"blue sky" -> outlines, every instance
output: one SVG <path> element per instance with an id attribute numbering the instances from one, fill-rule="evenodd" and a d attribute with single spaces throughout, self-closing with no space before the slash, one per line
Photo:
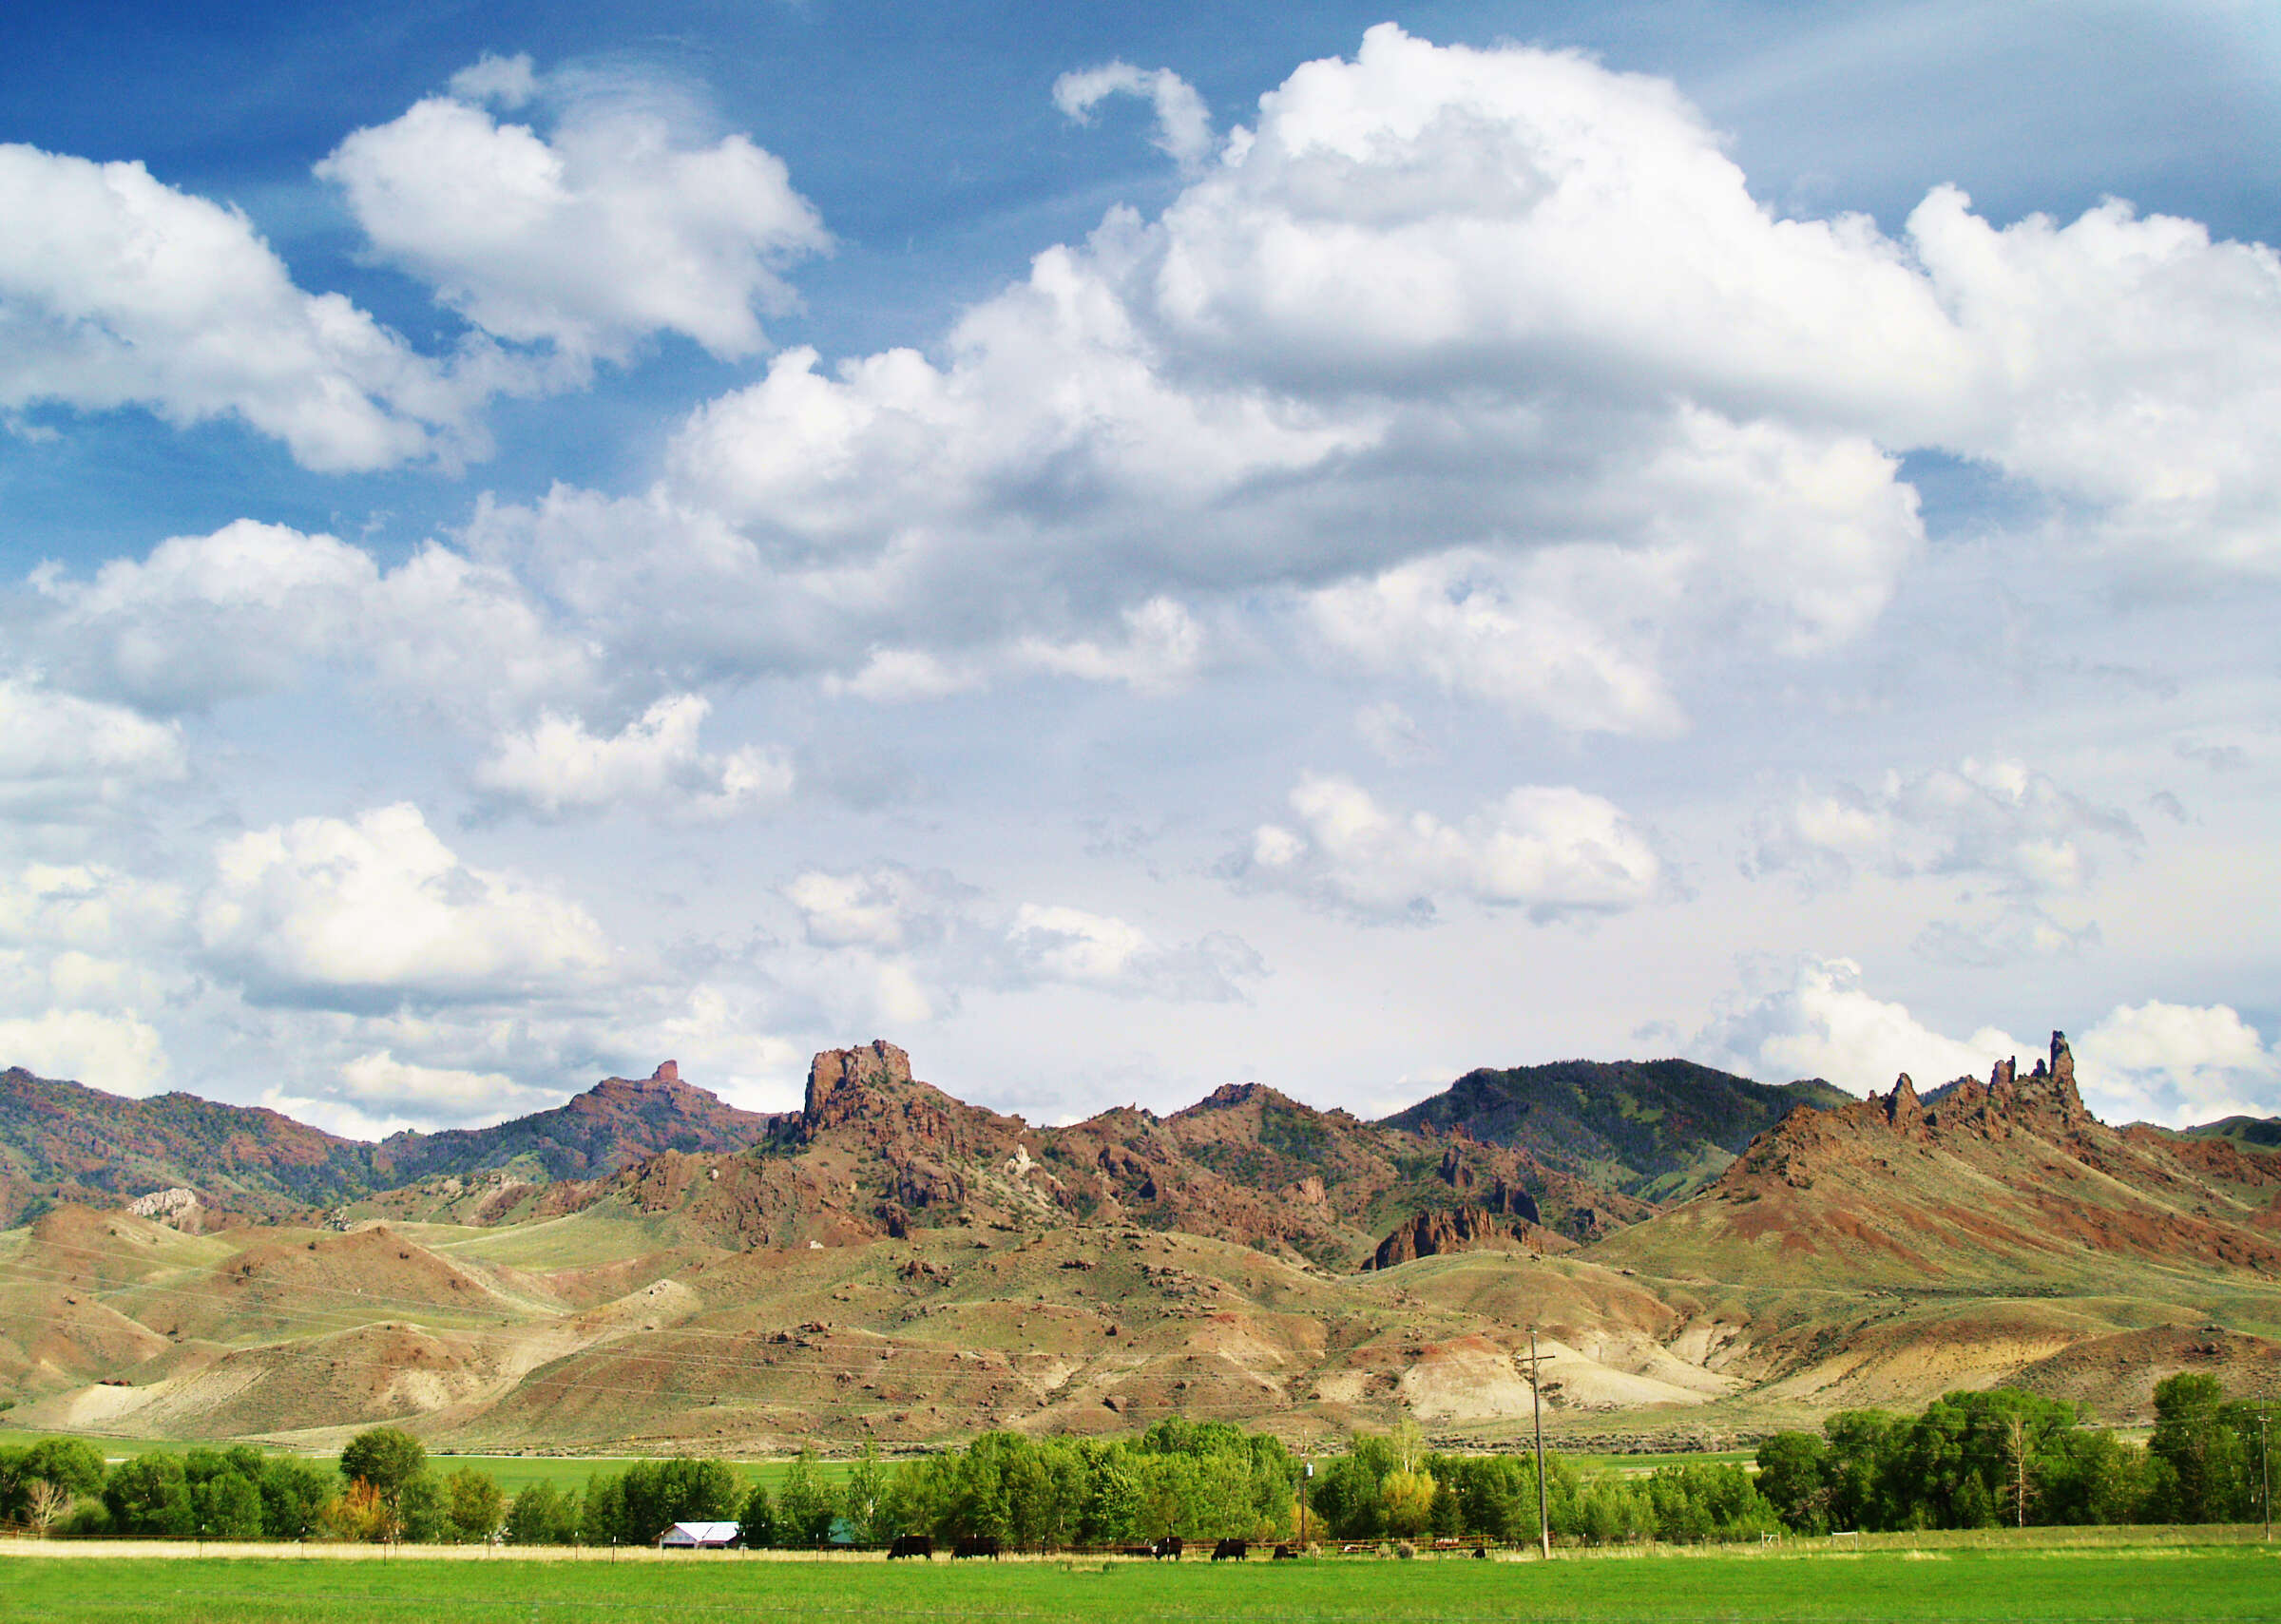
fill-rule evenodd
<path id="1" fill-rule="evenodd" d="M 65 8 L 0 25 L 0 1060 L 133 1093 L 179 1086 L 363 1132 L 497 1118 L 660 1059 L 747 1103 L 786 1103 L 815 1046 L 890 1036 L 946 1087 L 1045 1119 L 1256 1078 L 1320 1103 L 1389 1108 L 1475 1064 L 1674 1052 L 1776 1078 L 1935 1081 L 2069 1026 L 2102 1111 L 2173 1120 L 2281 1107 L 2274 805 L 2281 325 L 2281 30 L 2254 6 L 1319 6 L 1271 17 L 1215 8 L 866 8 L 826 6 Z"/>

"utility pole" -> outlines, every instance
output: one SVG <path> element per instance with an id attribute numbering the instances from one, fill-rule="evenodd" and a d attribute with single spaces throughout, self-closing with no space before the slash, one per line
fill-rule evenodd
<path id="1" fill-rule="evenodd" d="M 2258 1499 L 2265 1501 L 2265 1544 L 2271 1544 L 2274 1537 L 2274 1471 L 2265 1452 L 2265 1405 L 2258 1405 Z"/>
<path id="2" fill-rule="evenodd" d="M 1304 1463 L 1300 1488 L 1300 1548 L 1303 1555 L 1308 1548 L 1308 1491 L 1314 1469 L 1313 1461 Z"/>
<path id="3" fill-rule="evenodd" d="M 1542 1425 L 1541 1371 L 1536 1330 L 1533 1325 L 1530 1331 L 1530 1376 L 1535 1440 L 1535 1453 L 1539 1492 L 1541 1550 L 1544 1559 L 1549 1560 L 1550 1555 L 1547 1491 Z"/>

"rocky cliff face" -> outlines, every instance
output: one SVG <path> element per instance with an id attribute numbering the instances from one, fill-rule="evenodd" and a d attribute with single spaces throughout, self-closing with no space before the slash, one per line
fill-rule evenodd
<path id="1" fill-rule="evenodd" d="M 1524 1247 L 1540 1255 L 1545 1249 L 1546 1234 L 1533 1217 L 1533 1202 L 1528 1216 L 1468 1206 L 1423 1213 L 1388 1234 L 1364 1268 L 1381 1270 L 1424 1257 L 1492 1248 Z"/>
<path id="2" fill-rule="evenodd" d="M 1380 1236 L 1423 1211 L 1465 1209 L 1533 1224 L 1575 1225 L 1581 1239 L 1653 1209 L 1541 1166 L 1524 1149 L 1479 1143 L 1462 1131 L 1407 1132 L 1309 1107 L 1256 1083 L 1232 1084 L 1170 1118 L 1123 1107 L 1068 1126 L 1045 1129 L 960 1101 L 912 1076 L 909 1056 L 891 1043 L 820 1052 L 812 1064 L 802 1111 L 734 1167 L 708 1166 L 700 1186 L 680 1162 L 632 1169 L 614 1183 L 654 1212 L 661 1201 L 683 1203 L 691 1232 L 714 1237 L 732 1230 L 747 1246 L 825 1244 L 953 1226 L 1028 1230 L 1115 1221 L 1227 1240 L 1343 1270 L 1371 1255 Z M 557 1200 L 600 1198 L 608 1189 L 599 1185 Z"/>
<path id="3" fill-rule="evenodd" d="M 1719 1181 L 1699 1196 L 1608 1241 L 1605 1256 L 1669 1271 L 1812 1283 L 2080 1282 L 2110 1259 L 2177 1259 L 2280 1272 L 2281 1161 L 2220 1140 L 2191 1140 L 2142 1128 L 2118 1131 L 2099 1122 L 2082 1106 L 2064 1034 L 2054 1032 L 2049 1055 L 2024 1079 L 2009 1058 L 1996 1062 L 1986 1082 L 1964 1078 L 1920 1097 L 1907 1074 L 1891 1089 L 1837 1110 L 1795 1113 L 1757 1138 Z"/>

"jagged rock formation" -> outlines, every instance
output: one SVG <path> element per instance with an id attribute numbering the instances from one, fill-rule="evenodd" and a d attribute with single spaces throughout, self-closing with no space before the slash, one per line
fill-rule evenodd
<path id="1" fill-rule="evenodd" d="M 2120 1257 L 2180 1259 L 2281 1273 L 2281 1245 L 2274 1237 L 2281 1163 L 2220 1139 L 2189 1140 L 2150 1129 L 2113 1130 L 2082 1106 L 2064 1034 L 2054 1032 L 2049 1056 L 2023 1079 L 2010 1060 L 1997 1062 L 1986 1084 L 1966 1077 L 1920 1098 L 1905 1073 L 1892 1090 L 1835 1110 L 1795 1113 L 1760 1137 L 1706 1194 L 1609 1241 L 1607 1256 L 1670 1271 L 1813 1284 L 2078 1281 Z"/>
<path id="2" fill-rule="evenodd" d="M 1535 1218 L 1533 1203 L 1528 1203 L 1524 1212 L 1517 1214 L 1470 1206 L 1423 1213 L 1384 1238 L 1365 1270 L 1382 1270 L 1425 1257 L 1514 1244 L 1530 1247 L 1541 1256 L 1543 1250 L 1543 1234 Z"/>
<path id="3" fill-rule="evenodd" d="M 1413 1133 L 1311 1108 L 1256 1083 L 1225 1085 L 1196 1105 L 1164 1118 L 1135 1108 L 1113 1109 L 1076 1124 L 1045 1129 L 958 1100 L 912 1076 L 908 1055 L 880 1040 L 863 1047 L 821 1052 L 813 1062 L 802 1111 L 732 1165 L 715 1158 L 658 1157 L 605 1182 L 559 1186 L 542 1197 L 547 1211 L 574 1211 L 592 1199 L 626 1199 L 647 1213 L 672 1212 L 693 1239 L 735 1236 L 741 1246 L 838 1245 L 947 1226 L 1018 1229 L 1119 1222 L 1225 1239 L 1345 1271 L 1373 1253 L 1379 1236 L 1421 1212 L 1467 1206 L 1539 1218 L 1583 1240 L 1654 1209 L 1543 1166 L 1523 1147 L 1482 1144 L 1461 1130 Z"/>

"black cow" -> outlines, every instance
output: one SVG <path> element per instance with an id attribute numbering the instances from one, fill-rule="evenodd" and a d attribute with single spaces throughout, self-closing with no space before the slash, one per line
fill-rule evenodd
<path id="1" fill-rule="evenodd" d="M 1153 1548 L 1154 1557 L 1158 1560 L 1171 1559 L 1177 1561 L 1181 1559 L 1184 1548 L 1183 1538 L 1173 1534 L 1157 1542 Z"/>
<path id="2" fill-rule="evenodd" d="M 1298 1553 L 1288 1543 L 1279 1543 L 1275 1547 L 1273 1560 L 1298 1560 Z"/>
<path id="3" fill-rule="evenodd" d="M 1156 1547 L 1152 1545 L 1132 1545 L 1119 1548 L 1119 1555 L 1132 1558 L 1154 1558 L 1158 1554 Z"/>
<path id="4" fill-rule="evenodd" d="M 1248 1549 L 1247 1540 L 1236 1538 L 1222 1538 L 1217 1541 L 1211 1559 L 1215 1562 L 1226 1560 L 1246 1560 Z"/>
<path id="5" fill-rule="evenodd" d="M 1489 1551 L 1485 1545 L 1477 1545 L 1470 1554 L 1474 1559 L 1489 1559 Z"/>
<path id="6" fill-rule="evenodd" d="M 994 1560 L 1001 1557 L 1003 1546 L 998 1537 L 971 1536 L 959 1538 L 952 1549 L 952 1559 L 987 1557 Z"/>
<path id="7" fill-rule="evenodd" d="M 893 1538 L 887 1559 L 914 1558 L 930 1561 L 933 1552 L 933 1539 L 926 1535 L 906 1534 Z"/>

